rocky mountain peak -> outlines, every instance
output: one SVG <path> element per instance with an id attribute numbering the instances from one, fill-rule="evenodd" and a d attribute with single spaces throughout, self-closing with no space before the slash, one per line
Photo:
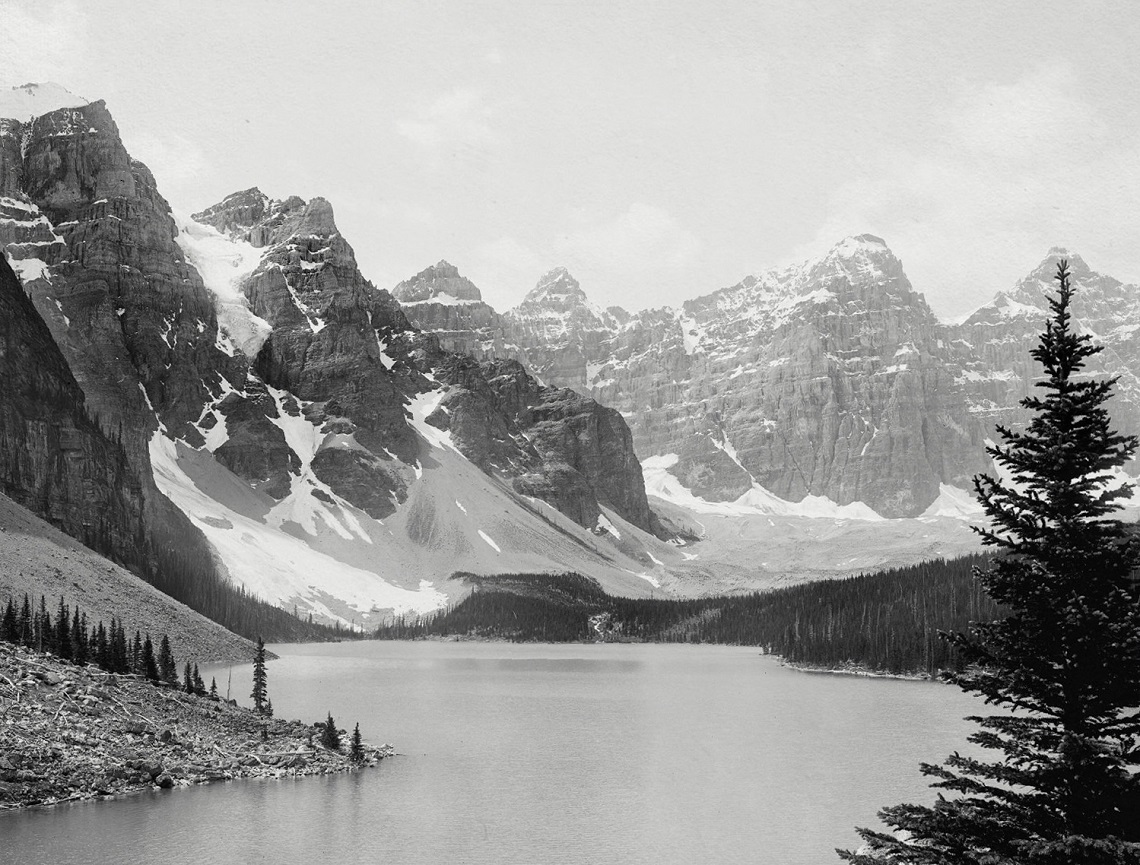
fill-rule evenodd
<path id="1" fill-rule="evenodd" d="M 831 275 L 842 276 L 853 282 L 870 282 L 883 280 L 902 275 L 902 265 L 882 238 L 868 234 L 845 237 L 820 259 L 807 265 L 804 270 L 812 278 L 825 278 Z"/>
<path id="2" fill-rule="evenodd" d="M 965 324 L 993 323 L 1005 319 L 1026 317 L 1037 323 L 1048 311 L 1046 296 L 1056 290 L 1055 278 L 1059 261 L 1063 259 L 1067 261 L 1074 285 L 1080 290 L 1075 298 L 1075 309 L 1080 313 L 1091 313 L 1090 307 L 1122 300 L 1131 308 L 1135 302 L 1119 281 L 1093 271 L 1081 256 L 1064 247 L 1053 246 L 1040 263 L 1010 289 L 999 291 L 993 300 L 979 308 L 966 320 Z M 1093 316 L 1110 314 L 1109 309 Z"/>
<path id="3" fill-rule="evenodd" d="M 409 279 L 398 284 L 392 291 L 393 296 L 402 304 L 411 304 L 429 301 L 446 304 L 453 304 L 457 302 L 478 302 L 482 300 L 481 292 L 471 281 L 460 274 L 458 268 L 442 259 L 437 264 L 425 269 Z"/>
<path id="4" fill-rule="evenodd" d="M 263 219 L 271 201 L 257 186 L 251 188 L 230 194 L 220 202 L 202 211 L 192 214 L 192 218 L 199 223 L 211 225 L 223 233 L 232 233 L 251 228 Z"/>
<path id="5" fill-rule="evenodd" d="M 11 119 L 23 122 L 62 108 L 75 108 L 87 105 L 90 101 L 69 91 L 60 85 L 52 82 L 28 83 L 0 91 L 0 118 Z"/>
<path id="6" fill-rule="evenodd" d="M 535 287 L 525 296 L 523 304 L 550 303 L 563 304 L 584 303 L 588 302 L 585 292 L 581 288 L 579 282 L 570 274 L 566 268 L 560 266 L 549 271 L 541 277 Z"/>

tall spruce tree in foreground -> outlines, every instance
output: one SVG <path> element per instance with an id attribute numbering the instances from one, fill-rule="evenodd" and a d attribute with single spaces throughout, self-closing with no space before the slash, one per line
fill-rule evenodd
<path id="1" fill-rule="evenodd" d="M 1005 714 L 968 718 L 981 727 L 968 740 L 1002 756 L 990 761 L 954 754 L 940 766 L 924 764 L 921 771 L 954 798 L 939 797 L 933 808 L 907 804 L 886 808 L 879 815 L 897 834 L 858 830 L 867 846 L 857 854 L 839 850 L 841 858 L 866 865 L 888 862 L 986 865 L 1140 863 L 1140 654 L 1140 590 L 1132 572 L 1140 562 L 1140 547 L 1119 520 L 1109 518 L 1131 488 L 1108 489 L 1110 473 L 1137 453 L 1138 439 L 1113 432 L 1105 405 L 1116 380 L 1092 380 L 1080 374 L 1088 358 L 1102 350 L 1072 330 L 1068 262 L 1060 261 L 1058 294 L 1048 299 L 1053 313 L 1032 356 L 1044 366 L 1043 395 L 1027 397 L 1021 404 L 1034 413 L 1024 433 L 998 427 L 1002 444 L 986 450 L 1014 479 L 1010 484 L 982 474 L 974 483 L 991 527 L 977 530 L 985 543 L 1001 551 L 992 568 L 976 573 L 987 593 L 1011 612 L 1005 618 L 950 637 L 972 666 L 950 678 L 959 686 L 1006 710 Z"/>
<path id="2" fill-rule="evenodd" d="M 253 689 L 251 694 L 254 704 L 254 709 L 260 714 L 265 714 L 267 705 L 267 678 L 264 640 L 259 636 L 254 658 L 253 677 Z"/>

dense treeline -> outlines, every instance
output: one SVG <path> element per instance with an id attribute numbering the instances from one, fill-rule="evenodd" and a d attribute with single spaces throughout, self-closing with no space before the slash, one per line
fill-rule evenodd
<path id="1" fill-rule="evenodd" d="M 472 585 L 472 593 L 459 603 L 423 617 L 402 619 L 376 630 L 378 639 L 466 636 L 521 641 L 563 642 L 595 639 L 756 645 L 798 664 L 833 667 L 851 665 L 895 673 L 914 672 L 931 673 L 957 665 L 952 647 L 938 638 L 938 632 L 964 630 L 970 621 L 988 621 L 998 617 L 998 609 L 973 580 L 972 569 L 987 562 L 982 554 L 947 561 L 939 560 L 847 579 L 814 582 L 767 592 L 689 600 L 629 599 L 608 596 L 595 581 L 575 574 L 486 577 L 456 574 Z"/>
<path id="2" fill-rule="evenodd" d="M 38 606 L 34 605 L 26 592 L 21 605 L 13 598 L 9 598 L 0 617 L 0 640 L 51 654 L 79 665 L 94 664 L 108 672 L 143 676 L 150 681 L 183 688 L 190 693 L 207 694 L 196 664 L 185 663 L 183 681 L 179 681 L 178 666 L 167 635 L 163 634 L 156 647 L 149 633 L 144 635 L 136 629 L 132 640 L 122 622 L 112 617 L 108 628 L 101 620 L 92 624 L 78 606 L 70 610 L 61 595 L 54 616 L 47 606 L 45 597 L 41 595 Z"/>

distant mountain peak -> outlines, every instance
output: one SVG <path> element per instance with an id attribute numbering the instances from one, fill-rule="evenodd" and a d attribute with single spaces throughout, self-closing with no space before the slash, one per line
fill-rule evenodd
<path id="1" fill-rule="evenodd" d="M 587 298 L 578 281 L 571 275 L 566 267 L 560 266 L 545 273 L 538 281 L 535 287 L 525 297 L 523 303 L 536 303 L 546 301 L 564 302 L 569 301 L 586 302 Z"/>
<path id="2" fill-rule="evenodd" d="M 446 304 L 453 304 L 457 302 L 482 302 L 481 293 L 477 286 L 459 272 L 458 268 L 442 258 L 438 263 L 421 271 L 414 276 L 398 284 L 392 291 L 393 296 L 402 304 L 420 303 L 432 300 Z"/>
<path id="3" fill-rule="evenodd" d="M 62 86 L 53 82 L 28 83 L 0 91 L 0 118 L 9 118 L 24 122 L 30 119 L 64 108 L 77 108 L 89 104 L 90 100 L 72 93 Z"/>

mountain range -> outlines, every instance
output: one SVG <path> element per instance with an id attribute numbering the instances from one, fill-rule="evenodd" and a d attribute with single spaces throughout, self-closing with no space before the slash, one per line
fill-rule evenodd
<path id="1" fill-rule="evenodd" d="M 705 502 L 759 504 L 774 496 L 788 505 L 806 504 L 853 516 L 915 517 L 942 512 L 968 496 L 972 476 L 990 468 L 983 448 L 998 424 L 1015 425 L 1026 420 L 1019 401 L 1030 392 L 1041 370 L 1029 354 L 1048 314 L 1046 297 L 1061 259 L 1067 260 L 1078 290 L 1074 308 L 1077 327 L 1106 348 L 1090 371 L 1119 377 L 1113 415 L 1124 430 L 1140 431 L 1140 289 L 1092 271 L 1079 255 L 1055 247 L 1029 275 L 958 324 L 941 323 L 906 277 L 902 264 L 879 237 L 861 235 L 843 239 L 818 260 L 745 278 L 741 283 L 671 307 L 631 313 L 616 307 L 599 309 L 563 267 L 546 274 L 518 306 L 499 315 L 482 301 L 476 288 L 445 261 L 394 288 L 413 324 L 438 336 L 442 344 L 481 357 L 514 357 L 546 383 L 572 388 L 620 411 L 630 424 L 637 453 L 649 474 L 667 471 L 673 481 Z"/>
<path id="2" fill-rule="evenodd" d="M 881 238 L 847 237 L 817 261 L 756 276 L 673 308 L 637 312 L 595 306 L 565 268 L 549 272 L 516 308 L 499 314 L 455 267 L 442 260 L 387 292 L 366 280 L 325 199 L 272 198 L 251 187 L 193 215 L 171 211 L 148 168 L 130 156 L 106 107 L 55 88 L 28 85 L 1 101 L 0 180 L 0 298 L 4 313 L 0 364 L 11 386 L 0 392 L 0 492 L 195 607 L 227 585 L 318 620 L 369 623 L 389 614 L 433 610 L 467 590 L 450 573 L 577 571 L 618 595 L 702 594 L 909 562 L 971 549 L 969 478 L 990 468 L 982 447 L 996 423 L 1016 423 L 1036 372 L 1027 355 L 1045 314 L 1043 294 L 1058 258 L 1067 257 L 1076 274 L 1079 324 L 1107 346 L 1098 370 L 1120 375 L 1120 425 L 1140 429 L 1140 308 L 1136 288 L 1093 273 L 1078 256 L 1056 249 L 1023 281 L 957 326 L 939 322 Z"/>

